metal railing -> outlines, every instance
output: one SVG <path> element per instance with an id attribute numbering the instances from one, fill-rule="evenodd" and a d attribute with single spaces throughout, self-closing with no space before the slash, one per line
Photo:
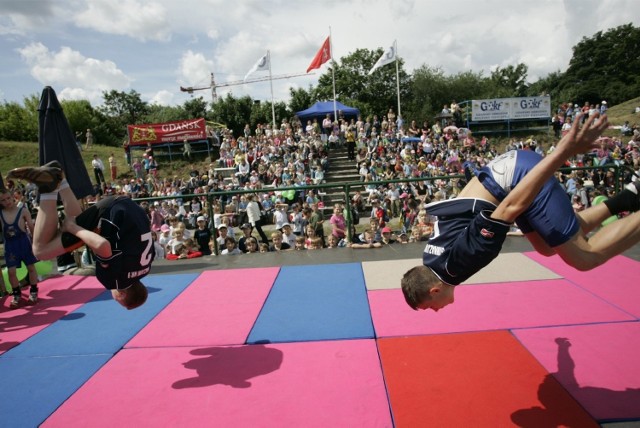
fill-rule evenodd
<path id="1" fill-rule="evenodd" d="M 383 186 L 393 183 L 409 183 L 423 181 L 449 180 L 464 178 L 462 174 L 455 175 L 434 176 L 363 182 L 364 181 L 337 182 L 313 185 L 282 187 L 275 187 L 267 186 L 260 189 L 219 191 L 200 194 L 190 194 L 143 198 L 134 198 L 134 201 L 139 202 L 147 201 L 150 202 L 191 198 L 196 197 L 206 197 L 206 203 L 210 226 L 213 236 L 216 236 L 217 231 L 213 228 L 213 206 L 215 201 L 220 199 L 231 200 L 231 196 L 277 191 L 279 192 L 292 190 L 297 192 L 301 191 L 331 189 L 339 188 L 344 196 L 345 206 L 348 206 L 351 199 L 351 189 L 354 187 L 360 187 L 365 183 L 376 187 Z M 622 185 L 621 180 L 621 170 L 627 168 L 623 165 L 611 164 L 599 166 L 575 167 L 569 167 L 558 169 L 562 173 L 584 170 L 613 169 L 615 174 L 615 192 L 620 191 Z M 347 209 L 345 218 L 347 230 L 347 239 L 352 240 L 352 232 L 353 220 L 350 209 Z M 214 248 L 214 252 L 217 256 L 218 252 L 217 240 Z"/>

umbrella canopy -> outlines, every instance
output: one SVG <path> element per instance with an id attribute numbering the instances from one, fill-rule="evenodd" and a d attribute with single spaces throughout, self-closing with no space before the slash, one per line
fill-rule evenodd
<path id="1" fill-rule="evenodd" d="M 51 87 L 47 86 L 43 90 L 39 106 L 39 161 L 41 165 L 56 160 L 62 164 L 67 180 L 76 197 L 80 199 L 94 194 L 94 189 L 76 143 L 75 137 L 69 125 L 55 92 Z"/>
<path id="2" fill-rule="evenodd" d="M 297 112 L 296 114 L 300 120 L 306 120 L 316 118 L 322 118 L 329 114 L 333 117 L 334 111 L 334 101 L 327 101 L 325 102 L 317 102 L 312 106 L 305 110 Z M 342 113 L 345 117 L 355 117 L 361 113 L 357 108 L 350 107 L 336 101 L 335 106 L 337 111 Z"/>

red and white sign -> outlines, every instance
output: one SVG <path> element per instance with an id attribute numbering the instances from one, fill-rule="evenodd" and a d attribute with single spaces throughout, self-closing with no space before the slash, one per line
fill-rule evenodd
<path id="1" fill-rule="evenodd" d="M 138 145 L 173 143 L 183 142 L 185 138 L 189 141 L 200 140 L 206 139 L 206 125 L 203 117 L 198 119 L 194 119 L 154 124 L 128 125 L 129 144 L 133 146 Z"/>

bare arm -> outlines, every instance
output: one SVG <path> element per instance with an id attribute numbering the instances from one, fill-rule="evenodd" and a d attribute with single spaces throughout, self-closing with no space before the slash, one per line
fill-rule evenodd
<path id="1" fill-rule="evenodd" d="M 33 237 L 34 234 L 34 230 L 35 224 L 30 213 L 27 209 L 23 209 L 22 211 L 22 215 L 24 222 L 25 228 L 30 232 Z"/>
<path id="2" fill-rule="evenodd" d="M 75 218 L 70 217 L 66 217 L 62 229 L 63 232 L 67 232 L 72 234 L 82 241 L 98 256 L 104 259 L 111 257 L 112 253 L 110 243 L 103 237 L 96 233 L 81 227 L 75 222 Z"/>
<path id="3" fill-rule="evenodd" d="M 577 154 L 589 151 L 596 147 L 596 140 L 608 126 L 606 114 L 594 124 L 599 115 L 596 113 L 589 118 L 584 125 L 580 128 L 581 115 L 577 117 L 571 129 L 560 141 L 556 149 L 540 161 L 517 185 L 498 206 L 491 216 L 491 218 L 511 223 L 528 208 L 541 189 L 545 182 L 553 176 L 557 169 L 561 167 L 567 159 Z"/>

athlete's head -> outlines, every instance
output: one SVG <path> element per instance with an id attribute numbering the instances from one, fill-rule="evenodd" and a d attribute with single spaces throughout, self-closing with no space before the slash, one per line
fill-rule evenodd
<path id="1" fill-rule="evenodd" d="M 444 283 L 428 268 L 424 264 L 413 268 L 406 272 L 401 281 L 401 287 L 407 304 L 414 310 L 423 309 L 421 310 L 431 309 L 437 312 L 440 309 L 454 302 L 454 293 L 455 287 Z"/>
<path id="2" fill-rule="evenodd" d="M 129 310 L 134 309 L 142 305 L 146 302 L 148 294 L 147 288 L 139 280 L 127 288 L 122 290 L 112 290 L 112 294 L 115 300 Z"/>
<path id="3" fill-rule="evenodd" d="M 0 209 L 5 208 L 9 209 L 14 203 L 14 199 L 10 191 L 2 187 L 0 187 Z"/>

